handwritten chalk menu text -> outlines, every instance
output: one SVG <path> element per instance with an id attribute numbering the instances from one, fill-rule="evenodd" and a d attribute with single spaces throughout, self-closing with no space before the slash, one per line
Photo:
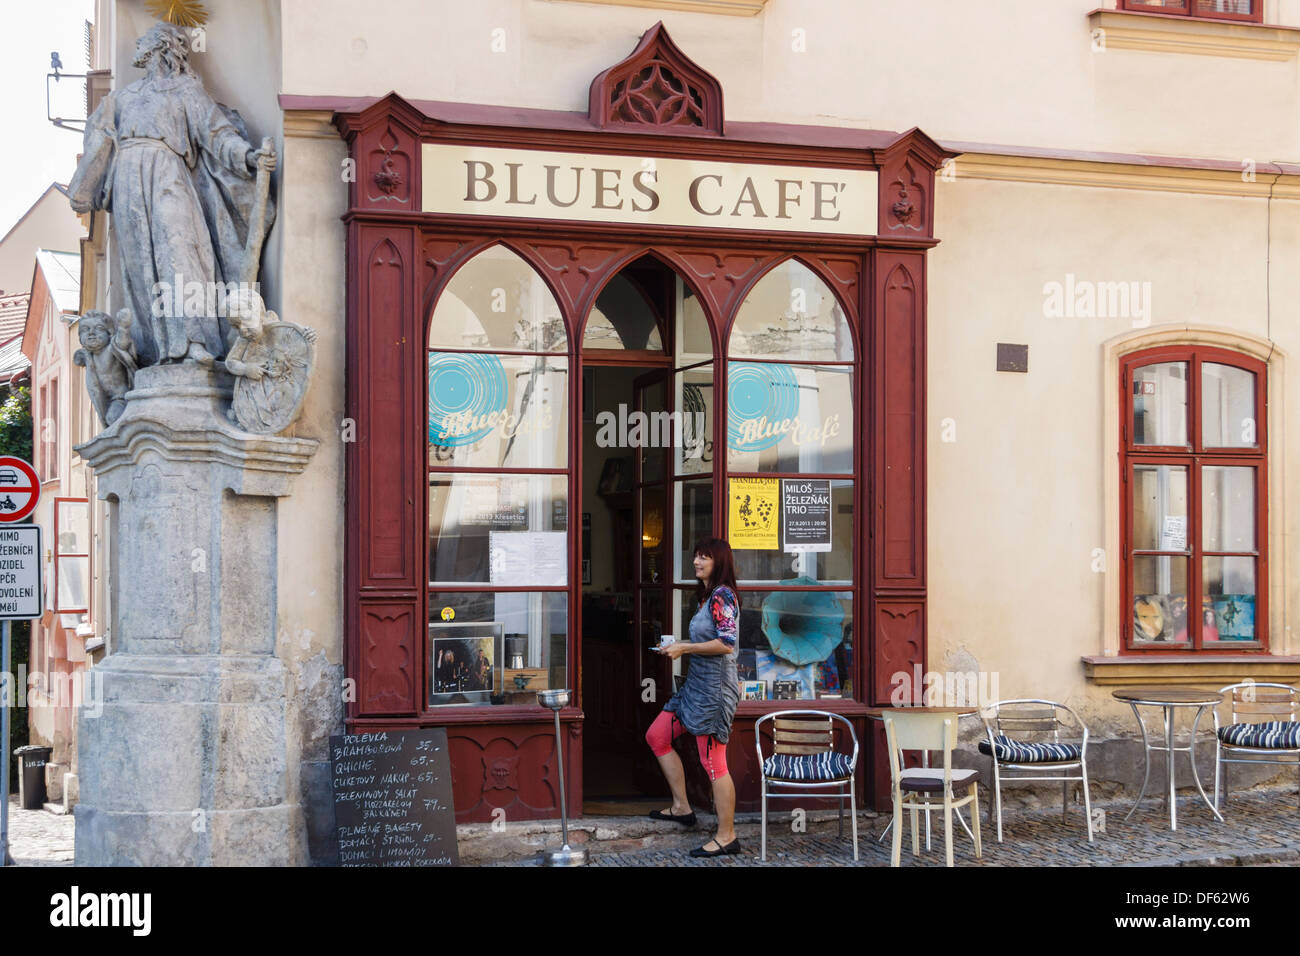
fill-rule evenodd
<path id="1" fill-rule="evenodd" d="M 345 866 L 456 866 L 458 859 L 450 764 L 445 729 L 437 728 L 406 732 L 380 732 L 330 737 L 333 790 L 340 865 Z"/>

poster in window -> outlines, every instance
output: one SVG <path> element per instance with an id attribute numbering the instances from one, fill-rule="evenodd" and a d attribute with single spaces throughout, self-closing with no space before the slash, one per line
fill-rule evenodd
<path id="1" fill-rule="evenodd" d="M 1255 641 L 1255 595 L 1223 594 L 1214 596 L 1214 621 L 1220 641 Z"/>
<path id="2" fill-rule="evenodd" d="M 788 553 L 817 552 L 831 552 L 831 491 L 829 479 L 784 479 L 782 483 L 782 538 L 784 551 Z"/>
<path id="3" fill-rule="evenodd" d="M 1167 599 L 1163 594 L 1134 595 L 1133 622 L 1133 629 L 1134 640 L 1138 642 L 1156 642 L 1169 641 L 1173 638 L 1172 616 Z"/>
<path id="4" fill-rule="evenodd" d="M 779 550 L 779 479 L 755 478 L 729 478 L 729 543 L 733 549 L 752 550 Z"/>
<path id="5" fill-rule="evenodd" d="M 478 622 L 474 623 L 429 623 L 430 667 L 430 705 L 492 703 L 492 696 L 501 694 L 501 659 L 504 631 L 501 622 Z"/>

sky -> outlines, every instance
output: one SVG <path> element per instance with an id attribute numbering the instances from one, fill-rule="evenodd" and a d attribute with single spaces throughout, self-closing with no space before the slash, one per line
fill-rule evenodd
<path id="1" fill-rule="evenodd" d="M 0 129 L 7 131 L 6 143 L 0 150 L 0 236 L 4 235 L 52 182 L 67 183 L 75 168 L 82 141 L 80 131 L 54 127 L 46 117 L 46 76 L 50 71 L 50 52 L 60 52 L 64 72 L 85 74 L 84 22 L 93 18 L 93 0 L 0 0 Z M 73 110 L 79 110 L 75 118 L 84 119 L 81 79 L 50 84 L 56 90 L 54 114 L 67 116 Z"/>

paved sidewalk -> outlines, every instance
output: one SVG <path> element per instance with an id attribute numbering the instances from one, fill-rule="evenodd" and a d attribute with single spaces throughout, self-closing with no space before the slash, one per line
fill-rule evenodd
<path id="1" fill-rule="evenodd" d="M 1224 812 L 1225 823 L 1219 824 L 1201 800 L 1182 794 L 1178 800 L 1178 831 L 1170 831 L 1166 805 L 1149 798 L 1127 824 L 1122 819 L 1132 805 L 1131 800 L 1093 804 L 1106 810 L 1106 832 L 1095 835 L 1094 843 L 1088 844 L 1081 808 L 1072 807 L 1068 820 L 1063 823 L 1060 809 L 1004 812 L 1004 843 L 998 844 L 986 812 L 981 815 L 983 859 L 975 859 L 971 840 L 958 825 L 954 841 L 955 866 L 1224 866 L 1300 862 L 1300 801 L 1294 788 L 1281 789 L 1234 795 Z M 837 839 L 833 825 L 828 833 L 791 834 L 787 826 L 769 827 L 768 863 L 759 862 L 757 836 L 743 840 L 744 854 L 714 859 L 692 859 L 685 849 L 667 848 L 603 853 L 598 844 L 591 847 L 592 866 L 889 866 L 892 834 L 882 843 L 876 840 L 891 818 L 883 816 L 859 821 L 859 862 L 853 863 L 847 825 L 844 839 Z M 902 866 L 945 866 L 941 813 L 933 817 L 933 849 L 925 852 L 923 828 L 920 856 L 912 857 L 909 831 L 904 831 Z M 696 846 L 711 838 L 713 818 L 702 814 Z M 484 865 L 533 865 L 528 859 Z"/>
<path id="2" fill-rule="evenodd" d="M 74 818 L 72 814 L 60 815 L 43 810 L 21 810 L 16 797 L 11 799 L 9 811 L 10 841 L 10 854 L 18 866 L 72 866 L 74 846 Z"/>

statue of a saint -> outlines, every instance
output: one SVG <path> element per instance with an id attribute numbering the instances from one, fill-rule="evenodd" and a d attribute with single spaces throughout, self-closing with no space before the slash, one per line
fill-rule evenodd
<path id="1" fill-rule="evenodd" d="M 108 209 L 123 268 L 123 277 L 141 366 L 189 360 L 209 367 L 224 354 L 229 325 L 218 313 L 218 285 L 256 279 L 257 262 L 244 263 L 250 220 L 260 226 L 263 218 L 255 185 L 256 171 L 274 169 L 277 155 L 267 142 L 255 149 L 238 114 L 213 101 L 189 65 L 185 34 L 173 25 L 159 21 L 137 41 L 134 65 L 145 68 L 146 76 L 106 96 L 86 124 L 83 155 L 68 190 L 74 210 Z M 260 251 L 261 235 L 251 247 Z"/>

